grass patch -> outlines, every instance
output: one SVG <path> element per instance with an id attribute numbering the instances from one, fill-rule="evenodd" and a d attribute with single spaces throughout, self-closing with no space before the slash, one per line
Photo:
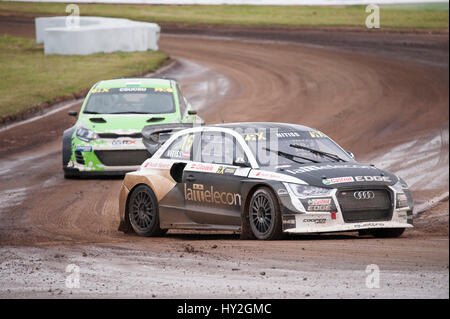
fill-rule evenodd
<path id="1" fill-rule="evenodd" d="M 365 27 L 365 20 L 367 16 L 364 6 L 260 6 L 238 5 L 204 5 L 199 6 L 187 5 L 180 6 L 146 5 L 80 4 L 80 14 L 87 16 L 97 16 L 120 17 L 163 24 L 176 23 L 191 25 L 207 24 L 218 25 L 267 26 L 288 26 L 295 27 L 306 26 L 310 27 L 317 26 L 327 27 L 338 26 Z M 448 3 L 439 4 L 382 6 L 380 14 L 381 18 L 381 27 L 391 29 L 449 29 Z M 4 12 L 11 12 L 29 14 L 66 15 L 65 10 L 66 4 L 60 3 L 30 3 L 0 2 L 0 10 Z"/>
<path id="2" fill-rule="evenodd" d="M 43 103 L 52 103 L 56 98 L 66 96 L 78 91 L 84 91 L 88 89 L 95 83 L 100 80 L 144 74 L 154 70 L 167 61 L 168 56 L 161 51 L 153 52 L 118 53 L 98 54 L 86 56 L 72 55 L 44 55 L 42 45 L 36 45 L 34 39 L 20 38 L 5 35 L 0 37 L 0 123 L 7 118 L 13 118 Z"/>

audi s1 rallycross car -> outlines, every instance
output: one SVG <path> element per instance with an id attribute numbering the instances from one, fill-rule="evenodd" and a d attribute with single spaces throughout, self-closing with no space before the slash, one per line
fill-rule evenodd
<path id="1" fill-rule="evenodd" d="M 81 108 L 76 124 L 64 132 L 63 137 L 62 163 L 65 177 L 73 177 L 86 175 L 123 174 L 127 172 L 136 170 L 150 155 L 142 143 L 141 132 L 145 126 L 154 124 L 175 123 L 191 123 L 201 121 L 183 95 L 177 82 L 169 79 L 141 78 L 132 78 L 102 81 L 95 84 L 88 93 Z M 69 115 L 77 116 L 76 112 L 70 110 Z"/>
<path id="2" fill-rule="evenodd" d="M 412 227 L 413 199 L 405 181 L 393 174 L 370 165 L 357 163 L 352 154 L 343 149 L 322 132 L 300 125 L 273 123 L 236 123 L 186 128 L 165 125 L 143 128 L 143 142 L 153 156 L 145 161 L 137 171 L 126 174 L 120 192 L 119 206 L 121 223 L 119 229 L 125 232 L 133 231 L 142 236 L 154 236 L 162 234 L 169 229 L 226 230 L 240 231 L 241 238 L 278 239 L 286 233 L 323 233 L 343 231 L 357 231 L 361 234 L 383 237 L 398 237 L 408 228 Z"/>

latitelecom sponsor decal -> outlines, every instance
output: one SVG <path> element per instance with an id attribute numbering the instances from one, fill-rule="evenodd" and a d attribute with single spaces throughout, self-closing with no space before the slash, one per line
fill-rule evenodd
<path id="1" fill-rule="evenodd" d="M 233 193 L 226 192 L 222 192 L 215 190 L 213 186 L 206 190 L 203 184 L 193 184 L 192 189 L 185 184 L 184 185 L 184 196 L 186 200 L 198 202 L 211 203 L 234 206 L 241 206 L 241 195 Z"/>
<path id="2" fill-rule="evenodd" d="M 323 184 L 328 185 L 338 184 L 343 183 L 354 182 L 354 178 L 352 176 L 349 176 L 345 177 L 331 178 L 322 180 Z"/>

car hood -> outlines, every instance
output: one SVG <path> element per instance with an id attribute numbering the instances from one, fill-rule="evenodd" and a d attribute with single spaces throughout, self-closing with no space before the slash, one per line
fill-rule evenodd
<path id="1" fill-rule="evenodd" d="M 112 115 L 102 114 L 83 114 L 78 121 L 77 125 L 81 126 L 81 125 L 95 132 L 106 132 L 127 130 L 132 131 L 140 132 L 144 126 L 155 124 L 163 124 L 177 122 L 181 121 L 176 114 L 116 114 Z"/>
<path id="2" fill-rule="evenodd" d="M 322 187 L 342 187 L 347 186 L 351 187 L 355 186 L 382 185 L 393 185 L 398 182 L 398 176 L 370 165 L 360 164 L 355 162 L 341 163 L 334 163 L 328 162 L 326 163 L 316 163 L 309 165 L 285 165 L 281 167 L 274 167 L 267 169 L 277 173 L 294 177 L 303 181 L 310 185 Z"/>

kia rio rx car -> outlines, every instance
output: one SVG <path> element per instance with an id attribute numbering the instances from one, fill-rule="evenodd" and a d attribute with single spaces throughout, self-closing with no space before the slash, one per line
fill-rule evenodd
<path id="1" fill-rule="evenodd" d="M 131 78 L 102 81 L 95 84 L 88 93 L 81 108 L 76 124 L 64 132 L 63 136 L 62 159 L 64 177 L 74 177 L 90 175 L 122 175 L 127 172 L 136 170 L 150 155 L 143 144 L 141 132 L 144 126 L 172 123 L 191 123 L 201 121 L 183 95 L 177 82 L 173 80 L 150 78 Z M 69 115 L 77 116 L 76 112 L 70 110 Z"/>
<path id="2" fill-rule="evenodd" d="M 132 231 L 143 236 L 154 236 L 163 234 L 169 229 L 225 230 L 241 231 L 241 238 L 277 239 L 288 233 L 320 233 L 357 231 L 361 234 L 383 237 L 398 237 L 408 228 L 412 227 L 413 198 L 404 180 L 393 174 L 370 165 L 357 163 L 352 154 L 343 149 L 322 132 L 305 126 L 279 123 L 234 123 L 178 129 L 174 126 L 145 127 L 143 131 L 143 141 L 150 153 L 155 154 L 143 163 L 138 171 L 127 173 L 120 190 L 120 229 L 125 232 Z"/>

